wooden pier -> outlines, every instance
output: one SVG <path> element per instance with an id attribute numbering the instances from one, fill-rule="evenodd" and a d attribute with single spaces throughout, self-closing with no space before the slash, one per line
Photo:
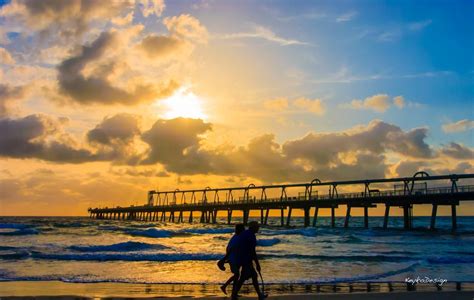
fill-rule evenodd
<path id="1" fill-rule="evenodd" d="M 418 172 L 412 177 L 326 182 L 315 179 L 308 183 L 256 186 L 252 184 L 245 187 L 217 188 L 165 191 L 148 191 L 148 202 L 143 206 L 92 208 L 88 210 L 91 218 L 103 219 L 157 221 L 162 222 L 194 222 L 194 216 L 198 214 L 200 223 L 217 223 L 218 212 L 225 212 L 227 216 L 227 224 L 231 224 L 233 211 L 241 211 L 243 215 L 243 224 L 248 223 L 250 211 L 260 211 L 260 224 L 268 224 L 268 217 L 271 210 L 279 212 L 281 226 L 290 225 L 293 210 L 300 210 L 304 211 L 304 226 L 316 226 L 319 212 L 324 208 L 331 211 L 331 226 L 335 228 L 335 209 L 346 205 L 346 215 L 343 227 L 349 227 L 352 209 L 362 208 L 364 215 L 364 227 L 369 228 L 369 209 L 381 205 L 385 205 L 383 228 L 387 228 L 391 207 L 399 207 L 403 209 L 404 229 L 412 228 L 413 205 L 432 204 L 432 211 L 430 228 L 435 229 L 438 206 L 447 206 L 451 207 L 452 227 L 454 231 L 457 227 L 456 209 L 460 202 L 474 200 L 474 174 L 459 174 L 430 176 L 425 172 Z M 329 191 L 324 194 L 320 191 Z M 313 211 L 311 224 L 311 211 Z"/>

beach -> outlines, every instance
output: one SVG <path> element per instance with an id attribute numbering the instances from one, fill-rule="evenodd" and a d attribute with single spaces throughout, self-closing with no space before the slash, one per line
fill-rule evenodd
<path id="1" fill-rule="evenodd" d="M 105 283 L 67 283 L 58 281 L 40 282 L 29 282 L 14 281 L 10 282 L 0 282 L 0 299 L 27 297 L 41 299 L 73 299 L 77 298 L 110 299 L 150 299 L 183 298 L 206 299 L 231 299 L 221 294 L 217 285 L 151 284 Z M 469 290 L 456 291 L 454 285 L 448 285 L 441 291 L 436 291 L 434 287 L 425 286 L 415 291 L 402 290 L 403 284 L 395 285 L 396 290 L 391 292 L 378 290 L 371 292 L 364 291 L 344 292 L 333 292 L 326 287 L 319 292 L 305 292 L 305 286 L 293 286 L 293 291 L 288 290 L 290 286 L 281 285 L 270 287 L 269 299 L 320 299 L 337 300 L 348 299 L 352 300 L 363 299 L 375 300 L 382 299 L 415 299 L 419 300 L 430 299 L 474 299 L 474 289 L 472 284 L 466 286 Z M 245 286 L 239 299 L 257 299 L 255 293 Z M 340 284 L 340 288 L 349 286 L 347 284 Z"/>

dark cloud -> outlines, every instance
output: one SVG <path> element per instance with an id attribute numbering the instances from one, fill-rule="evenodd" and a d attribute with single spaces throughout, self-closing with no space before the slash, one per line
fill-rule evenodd
<path id="1" fill-rule="evenodd" d="M 34 140 L 43 138 L 57 130 L 56 124 L 49 119 L 41 115 L 31 115 L 21 119 L 9 119 L 11 118 L 0 119 L 0 132 L 3 132 L 0 136 L 0 154 L 4 156 L 20 158 L 34 157 L 43 151 L 43 146 L 39 143 L 34 142 Z"/>
<path id="2" fill-rule="evenodd" d="M 105 56 L 111 51 L 120 46 L 120 32 L 103 32 L 96 40 L 89 45 L 83 46 L 79 54 L 64 61 L 58 66 L 58 78 L 60 90 L 63 94 L 69 96 L 71 100 L 83 104 L 103 104 L 107 105 L 116 104 L 133 105 L 141 102 L 145 102 L 169 96 L 173 93 L 178 86 L 177 82 L 171 81 L 165 84 L 159 84 L 139 83 L 126 88 L 119 87 L 114 85 L 109 81 L 108 76 L 115 72 L 119 65 L 113 62 L 101 65 L 86 77 L 83 73 L 84 69 L 91 64 L 97 64 L 98 60 Z"/>
<path id="3" fill-rule="evenodd" d="M 213 164 L 215 173 L 223 175 L 237 175 L 254 177 L 267 182 L 306 181 L 316 177 L 322 180 L 327 180 L 357 178 L 363 175 L 369 178 L 379 177 L 383 177 L 385 172 L 386 166 L 384 162 L 384 156 L 370 153 L 359 153 L 353 154 L 353 160 L 349 163 L 339 159 L 333 159 L 330 165 L 325 162 L 318 164 L 310 161 L 304 156 L 290 156 L 285 153 L 282 146 L 275 142 L 274 136 L 268 134 L 256 138 L 250 141 L 246 147 L 240 147 L 232 153 L 227 153 L 218 155 L 212 158 L 217 162 Z"/>
<path id="4" fill-rule="evenodd" d="M 240 147 L 228 153 L 216 153 L 213 158 L 215 161 L 213 164 L 215 173 L 223 175 L 234 175 L 249 176 L 261 179 L 265 181 L 284 181 L 308 179 L 311 175 L 302 165 L 295 163 L 289 158 L 283 155 L 281 151 L 281 146 L 274 141 L 275 136 L 270 133 L 251 139 L 246 147 Z"/>
<path id="5" fill-rule="evenodd" d="M 416 172 L 420 171 L 424 171 L 431 175 L 459 174 L 469 173 L 473 173 L 473 165 L 468 162 L 460 162 L 456 165 L 450 168 L 442 167 L 437 167 L 433 166 L 429 161 L 401 161 L 397 166 L 395 170 L 398 176 L 403 177 L 409 177 L 413 176 Z"/>
<path id="6" fill-rule="evenodd" d="M 431 157 L 433 154 L 431 148 L 424 142 L 427 132 L 427 128 L 418 128 L 405 132 L 398 127 L 378 120 L 369 123 L 368 126 L 340 133 L 325 133 L 323 134 L 311 133 L 301 139 L 290 141 L 283 144 L 283 150 L 284 154 L 291 158 L 300 158 L 305 159 L 319 166 L 326 166 L 339 160 L 339 153 L 361 151 L 366 151 L 376 154 L 382 154 L 389 150 L 408 156 L 415 157 Z"/>
<path id="7" fill-rule="evenodd" d="M 140 130 L 138 122 L 138 117 L 127 113 L 123 113 L 110 117 L 104 118 L 104 120 L 93 129 L 87 133 L 87 140 L 91 143 L 96 143 L 106 145 L 111 145 L 115 143 L 126 143 L 131 141 L 134 137 L 140 133 Z"/>
<path id="8" fill-rule="evenodd" d="M 433 160 L 433 151 L 424 141 L 427 129 L 414 129 L 406 132 L 396 126 L 375 120 L 368 125 L 342 132 L 321 134 L 311 133 L 299 139 L 277 143 L 273 134 L 267 134 L 251 139 L 247 145 L 238 147 L 212 147 L 205 145 L 205 134 L 212 129 L 212 125 L 199 119 L 180 118 L 156 121 L 149 130 L 142 132 L 139 126 L 137 116 L 123 113 L 108 117 L 88 132 L 86 138 L 95 151 L 75 146 L 75 142 L 62 137 L 59 122 L 40 115 L 34 115 L 19 119 L 1 119 L 0 124 L 0 131 L 7 133 L 0 137 L 0 155 L 21 158 L 37 158 L 50 161 L 77 163 L 91 161 L 110 161 L 116 164 L 137 166 L 137 172 L 126 171 L 126 174 L 133 176 L 162 176 L 151 168 L 145 169 L 140 165 L 162 165 L 165 171 L 181 175 L 208 174 L 257 178 L 265 182 L 306 181 L 316 177 L 322 180 L 340 180 L 358 178 L 377 178 L 389 173 L 386 153 L 396 152 L 414 158 L 425 155 L 425 160 L 407 160 L 396 165 L 395 172 L 402 176 L 410 176 L 417 171 L 427 169 L 439 174 L 440 169 L 429 169 L 436 165 Z M 453 143 L 443 149 L 443 153 L 460 159 L 472 154 L 466 147 Z M 140 140 L 148 146 L 145 150 L 137 146 Z M 466 170 L 471 166 L 468 162 L 458 168 Z"/>
<path id="9" fill-rule="evenodd" d="M 441 152 L 446 155 L 456 159 L 474 159 L 474 151 L 470 149 L 470 148 L 454 142 L 452 142 L 442 148 Z"/>
<path id="10" fill-rule="evenodd" d="M 21 24 L 26 24 L 28 28 L 39 32 L 43 38 L 60 38 L 65 40 L 78 39 L 89 29 L 89 24 L 94 21 L 101 22 L 106 22 L 116 16 L 133 9 L 134 5 L 133 1 L 109 1 L 106 6 L 101 1 L 89 0 L 43 0 L 39 1 L 33 0 L 13 0 L 9 3 L 1 8 L 0 15 L 8 18 Z"/>
<path id="11" fill-rule="evenodd" d="M 12 119 L 8 118 L 0 119 L 0 132 L 3 132 L 0 136 L 0 156 L 15 158 L 35 158 L 50 161 L 66 163 L 78 163 L 95 160 L 94 155 L 87 150 L 74 148 L 70 141 L 61 141 L 61 138 L 53 139 L 60 131 L 60 124 L 56 121 L 44 115 L 31 115 L 18 119 Z"/>
<path id="12" fill-rule="evenodd" d="M 375 120 L 366 126 L 339 133 L 318 134 L 312 133 L 300 139 L 285 142 L 281 145 L 276 142 L 274 135 L 268 134 L 254 138 L 245 146 L 222 150 L 218 148 L 212 149 L 201 147 L 201 135 L 212 128 L 200 120 L 184 119 L 166 120 L 159 121 L 147 132 L 142 135 L 142 139 L 151 147 L 147 157 L 142 163 L 162 163 L 168 171 L 180 174 L 207 174 L 245 176 L 257 178 L 267 182 L 298 181 L 316 177 L 324 180 L 385 177 L 388 166 L 385 161 L 385 153 L 392 151 L 408 156 L 417 157 L 432 157 L 432 150 L 424 141 L 426 129 L 415 129 L 405 132 L 396 126 Z"/>
<path id="13" fill-rule="evenodd" d="M 12 106 L 14 106 L 14 103 L 19 101 L 25 96 L 26 88 L 22 86 L 13 87 L 9 85 L 5 84 L 0 84 L 0 117 L 5 117 L 11 114 Z"/>
<path id="14" fill-rule="evenodd" d="M 396 167 L 395 171 L 399 177 L 409 177 L 413 176 L 416 172 L 421 171 L 426 169 L 429 164 L 429 162 L 425 161 L 400 161 Z"/>
<path id="15" fill-rule="evenodd" d="M 165 18 L 163 23 L 167 28 L 169 32 L 168 35 L 162 35 L 150 34 L 143 39 L 139 45 L 139 47 L 149 58 L 156 59 L 171 58 L 178 59 L 184 56 L 190 55 L 194 48 L 194 45 L 199 44 L 207 43 L 208 35 L 207 29 L 199 22 L 199 20 L 188 14 L 184 14 L 179 16 Z"/>
<path id="16" fill-rule="evenodd" d="M 155 122 L 151 129 L 143 133 L 141 137 L 143 141 L 149 145 L 149 150 L 145 159 L 141 162 L 144 164 L 160 163 L 166 166 L 167 170 L 175 172 L 186 170 L 195 170 L 198 172 L 203 169 L 202 163 L 207 164 L 208 160 L 201 156 L 199 149 L 202 134 L 211 129 L 211 124 L 207 123 L 200 119 L 177 118 L 169 120 L 159 120 Z"/>

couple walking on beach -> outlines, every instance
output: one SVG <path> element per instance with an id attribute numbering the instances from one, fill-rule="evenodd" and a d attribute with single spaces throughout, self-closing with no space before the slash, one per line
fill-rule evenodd
<path id="1" fill-rule="evenodd" d="M 229 284 L 233 283 L 232 294 L 232 299 L 237 299 L 238 295 L 237 294 L 245 281 L 251 278 L 254 287 L 258 295 L 259 299 L 263 299 L 267 296 L 261 291 L 259 286 L 257 272 L 260 273 L 261 269 L 256 253 L 256 233 L 258 233 L 259 227 L 258 222 L 253 221 L 249 223 L 249 227 L 246 231 L 243 224 L 237 224 L 235 227 L 235 233 L 230 240 L 227 247 L 225 257 L 218 261 L 218 268 L 225 271 L 224 263 L 229 263 L 231 271 L 233 274 L 221 288 L 221 289 L 227 295 L 226 289 Z"/>

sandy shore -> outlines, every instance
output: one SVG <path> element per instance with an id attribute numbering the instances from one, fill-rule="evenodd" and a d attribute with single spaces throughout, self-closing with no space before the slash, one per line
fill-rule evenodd
<path id="1" fill-rule="evenodd" d="M 167 299 L 171 298 L 204 299 L 231 299 L 222 295 L 217 285 L 193 284 L 140 284 L 118 283 L 68 283 L 57 281 L 41 281 L 35 282 L 13 281 L 11 282 L 0 282 L 0 299 L 123 299 Z M 366 287 L 366 283 L 353 283 L 351 284 L 341 284 L 337 286 L 321 285 L 316 289 L 307 285 L 269 285 L 267 289 L 270 295 L 269 299 L 280 299 L 284 300 L 301 299 L 319 299 L 336 300 L 349 299 L 353 300 L 362 299 L 376 300 L 381 299 L 423 300 L 434 299 L 474 299 L 474 291 L 471 284 L 462 285 L 464 290 L 457 291 L 455 283 L 444 286 L 442 291 L 437 291 L 436 287 L 428 286 L 419 286 L 416 291 L 407 291 L 406 286 L 401 283 L 390 284 L 391 291 L 386 290 L 387 284 L 373 283 L 369 292 L 360 287 Z M 242 300 L 249 299 L 256 299 L 254 292 L 249 286 L 245 286 L 242 291 Z"/>

